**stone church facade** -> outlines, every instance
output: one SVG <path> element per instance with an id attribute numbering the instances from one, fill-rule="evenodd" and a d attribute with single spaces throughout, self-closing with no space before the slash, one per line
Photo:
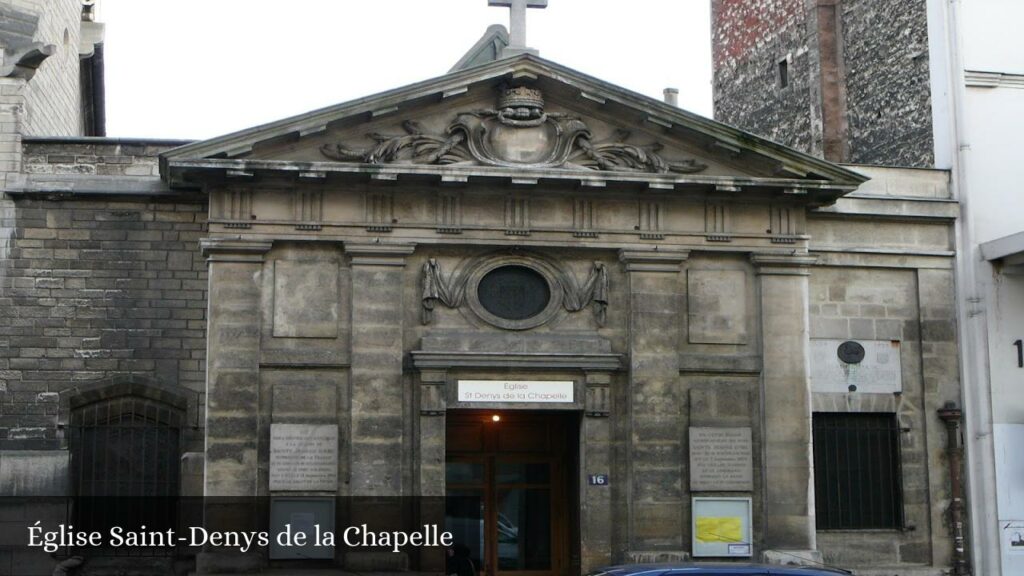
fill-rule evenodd
<path id="1" fill-rule="evenodd" d="M 104 496 L 121 487 L 145 496 L 266 497 L 282 506 L 348 497 L 447 497 L 446 522 L 482 571 L 572 575 L 613 563 L 706 557 L 834 564 L 868 574 L 939 574 L 948 572 L 954 540 L 946 512 L 952 494 L 947 427 L 938 410 L 960 398 L 953 305 L 953 224 L 957 213 L 944 171 L 839 166 L 638 95 L 527 53 L 360 100 L 194 144 L 18 135 L 14 162 L 5 174 L 0 403 L 0 496 Z M 368 571 L 417 566 L 411 555 L 341 553 L 303 561 L 267 550 L 247 559 L 249 568 L 331 566 Z M 61 559 L 15 546 L 0 550 L 0 574 L 48 574 Z M 240 561 L 210 548 L 193 558 L 198 573 L 216 573 Z M 120 451 L 122 468 L 99 456 L 96 443 Z M 82 573 L 122 561 L 89 557 Z M 172 570 L 175 561 L 156 559 L 151 570 Z M 4 88 L 32 80 L 0 78 Z"/>

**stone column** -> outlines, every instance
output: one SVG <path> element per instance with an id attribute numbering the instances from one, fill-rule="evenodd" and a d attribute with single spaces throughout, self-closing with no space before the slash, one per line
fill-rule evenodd
<path id="1" fill-rule="evenodd" d="M 601 566 L 606 566 L 612 563 L 614 517 L 611 485 L 590 485 L 587 481 L 588 475 L 607 474 L 610 482 L 620 482 L 624 480 L 616 477 L 613 470 L 614 460 L 612 450 L 612 423 L 610 417 L 613 411 L 613 400 L 611 388 L 613 373 L 604 371 L 586 371 L 585 405 L 580 452 L 581 456 L 581 478 L 576 480 L 580 485 L 581 493 L 580 529 L 582 545 L 581 554 L 581 572 L 586 573 Z"/>
<path id="2" fill-rule="evenodd" d="M 209 264 L 209 299 L 207 347 L 206 418 L 206 458 L 203 490 L 206 497 L 254 497 L 262 493 L 259 483 L 258 450 L 260 435 L 259 408 L 260 292 L 264 255 L 271 247 L 271 242 L 211 239 L 200 242 Z M 208 530 L 262 530 L 259 515 L 251 508 L 221 500 L 207 500 L 204 522 Z M 214 549 L 203 552 L 197 560 L 197 573 L 214 573 L 260 566 L 257 554 L 243 556 Z"/>
<path id="3" fill-rule="evenodd" d="M 418 394 L 418 426 L 416 444 L 418 455 L 418 467 L 416 496 L 445 496 L 445 461 L 446 407 L 445 394 L 447 371 L 443 369 L 420 371 Z"/>
<path id="4" fill-rule="evenodd" d="M 403 471 L 406 461 L 403 455 L 405 444 L 405 396 L 403 386 L 403 329 L 406 303 L 403 302 L 405 257 L 414 251 L 414 245 L 378 244 L 346 244 L 345 249 L 351 257 L 352 299 L 351 414 L 350 493 L 355 496 L 398 496 L 403 494 Z"/>
<path id="5" fill-rule="evenodd" d="M 627 490 L 629 516 L 627 561 L 644 558 L 647 551 L 679 551 L 683 550 L 684 510 L 688 508 L 682 488 L 684 453 L 682 445 L 684 418 L 679 382 L 679 308 L 683 287 L 680 264 L 688 257 L 688 251 L 624 250 L 619 255 L 627 270 L 629 303 L 629 364 L 627 465 L 629 486 Z"/>
<path id="6" fill-rule="evenodd" d="M 815 262 L 815 257 L 755 254 L 750 258 L 757 268 L 760 285 L 763 363 L 764 473 L 764 555 L 766 561 L 787 563 L 804 559 L 821 561 L 816 546 L 811 418 L 812 413 L 809 377 L 809 266 Z"/>
<path id="7" fill-rule="evenodd" d="M 413 495 L 419 497 L 420 523 L 436 523 L 443 526 L 445 513 L 444 499 L 445 489 L 446 402 L 445 397 L 446 382 L 448 375 L 445 369 L 425 369 L 420 371 L 417 392 L 415 417 L 417 424 L 414 434 L 414 451 L 417 456 L 415 463 L 417 469 L 414 475 L 415 486 Z M 419 568 L 420 572 L 439 571 L 444 570 L 445 560 L 442 550 L 422 547 L 419 552 Z"/>

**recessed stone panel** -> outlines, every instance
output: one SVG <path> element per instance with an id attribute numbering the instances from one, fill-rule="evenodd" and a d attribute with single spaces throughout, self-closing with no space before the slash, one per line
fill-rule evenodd
<path id="1" fill-rule="evenodd" d="M 740 270 L 691 270 L 687 272 L 688 286 L 688 342 L 694 344 L 746 344 L 748 340 L 747 317 L 746 274 Z"/>
<path id="2" fill-rule="evenodd" d="M 339 289 L 338 282 L 338 265 L 333 262 L 302 262 L 276 261 L 274 265 L 273 337 L 321 338 L 335 338 L 338 334 Z"/>

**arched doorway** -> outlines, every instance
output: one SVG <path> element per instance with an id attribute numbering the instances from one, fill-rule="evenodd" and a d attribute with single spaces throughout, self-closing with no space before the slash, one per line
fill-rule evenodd
<path id="1" fill-rule="evenodd" d="M 111 527 L 120 526 L 128 530 L 163 531 L 176 528 L 180 477 L 180 464 L 184 410 L 160 400 L 129 394 L 86 402 L 73 408 L 70 419 L 71 483 L 75 498 L 72 515 L 75 529 L 108 533 Z M 173 549 L 154 548 L 122 549 L 106 551 L 118 555 L 162 555 L 171 553 Z"/>

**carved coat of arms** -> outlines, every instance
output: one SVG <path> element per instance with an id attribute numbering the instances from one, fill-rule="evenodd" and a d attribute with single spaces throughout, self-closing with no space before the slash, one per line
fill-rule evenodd
<path id="1" fill-rule="evenodd" d="M 604 171 L 628 171 L 654 173 L 697 173 L 708 167 L 691 159 L 671 162 L 658 155 L 662 147 L 659 143 L 643 145 L 628 144 L 629 131 L 618 131 L 607 141 L 594 142 L 590 129 L 582 119 L 566 114 L 545 112 L 543 95 L 539 90 L 524 86 L 505 88 L 495 109 L 460 112 L 442 135 L 427 134 L 417 122 L 408 120 L 402 124 L 406 134 L 391 136 L 374 133 L 367 135 L 378 143 L 366 150 L 353 149 L 341 143 L 324 145 L 320 150 L 324 155 L 338 161 L 374 164 L 426 164 L 449 165 L 462 164 L 509 167 L 590 169 Z"/>

